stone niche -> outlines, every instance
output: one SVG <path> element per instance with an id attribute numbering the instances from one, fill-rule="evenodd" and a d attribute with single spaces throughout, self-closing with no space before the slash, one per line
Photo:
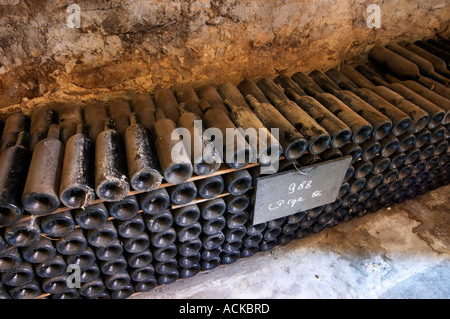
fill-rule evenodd
<path id="1" fill-rule="evenodd" d="M 240 0 L 177 0 L 173 1 L 153 0 L 0 0 L 0 112 L 4 115 L 21 109 L 25 113 L 36 105 L 67 101 L 107 100 L 116 95 L 130 96 L 137 92 L 151 92 L 160 87 L 168 87 L 177 82 L 189 82 L 196 86 L 230 80 L 237 83 L 243 79 L 277 75 L 282 72 L 291 74 L 297 71 L 309 72 L 314 69 L 326 70 L 331 67 L 363 60 L 372 46 L 402 40 L 412 41 L 439 36 L 448 37 L 450 33 L 449 21 L 450 9 L 446 0 L 367 0 L 274 0 L 270 1 Z M 373 2 L 380 7 L 380 28 L 368 28 L 367 21 L 372 13 L 368 8 Z"/>

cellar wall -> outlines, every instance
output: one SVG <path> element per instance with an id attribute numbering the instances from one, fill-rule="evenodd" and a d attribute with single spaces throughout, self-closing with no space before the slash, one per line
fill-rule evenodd
<path id="1" fill-rule="evenodd" d="M 380 7 L 380 28 L 369 28 L 366 20 L 373 13 L 366 10 L 373 1 L 351 0 L 306 0 L 244 1 L 224 0 L 216 1 L 196 0 L 159 1 L 101 0 L 72 1 L 60 0 L 43 1 L 1 0 L 0 5 L 0 113 L 10 113 L 20 108 L 25 112 L 36 105 L 69 100 L 85 101 L 90 99 L 107 100 L 116 95 L 131 96 L 137 91 L 150 93 L 159 87 L 167 87 L 178 82 L 193 82 L 194 86 L 231 80 L 236 83 L 247 77 L 254 78 L 285 72 L 320 70 L 364 59 L 372 46 L 402 40 L 412 41 L 437 36 L 448 36 L 450 32 L 449 21 L 450 9 L 445 0 L 409 1 L 375 1 Z"/>

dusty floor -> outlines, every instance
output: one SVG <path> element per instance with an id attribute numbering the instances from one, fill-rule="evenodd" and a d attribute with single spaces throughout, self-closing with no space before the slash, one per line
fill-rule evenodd
<path id="1" fill-rule="evenodd" d="M 208 272 L 202 272 L 191 278 L 179 280 L 169 285 L 158 287 L 147 293 L 136 294 L 130 298 L 173 298 L 200 299 L 279 298 L 389 298 L 450 299 L 450 207 L 449 202 L 450 184 L 416 198 L 350 221 L 294 241 L 283 247 L 277 247 L 267 252 L 261 252 L 249 258 L 243 258 L 232 264 L 220 266 Z"/>

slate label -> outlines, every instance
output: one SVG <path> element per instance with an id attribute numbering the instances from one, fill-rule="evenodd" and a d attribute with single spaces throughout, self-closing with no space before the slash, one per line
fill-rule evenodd
<path id="1" fill-rule="evenodd" d="M 351 162 L 351 156 L 348 156 L 331 160 L 277 174 L 258 177 L 256 183 L 256 189 L 254 209 L 252 216 L 253 225 L 262 223 L 334 202 L 337 196 Z"/>

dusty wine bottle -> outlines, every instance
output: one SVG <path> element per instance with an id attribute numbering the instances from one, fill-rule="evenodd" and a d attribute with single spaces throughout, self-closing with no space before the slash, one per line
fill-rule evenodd
<path id="1" fill-rule="evenodd" d="M 447 86 L 448 86 L 450 80 L 435 72 L 433 65 L 427 60 L 406 49 L 399 45 L 395 43 L 388 44 L 386 48 L 394 52 L 413 63 L 417 66 L 421 74 L 425 76 L 429 77 Z"/>
<path id="2" fill-rule="evenodd" d="M 445 111 L 441 108 L 424 97 L 423 97 L 407 87 L 401 83 L 393 83 L 388 86 L 389 89 L 396 92 L 401 95 L 407 100 L 413 103 L 421 108 L 425 112 L 429 114 L 429 121 L 426 126 L 430 129 L 432 129 L 440 124 L 443 120 L 445 116 Z"/>
<path id="3" fill-rule="evenodd" d="M 301 133 L 308 143 L 308 149 L 311 154 L 319 154 L 325 150 L 329 146 L 331 138 L 326 130 L 321 126 L 305 111 L 287 97 L 284 93 L 281 88 L 276 85 L 270 78 L 263 78 L 256 82 L 259 87 L 279 111 L 292 125 L 297 130 Z M 296 158 L 291 158 L 285 157 L 289 159 L 294 159 Z"/>
<path id="4" fill-rule="evenodd" d="M 194 182 L 188 182 L 176 185 L 175 185 L 168 188 L 168 192 L 170 196 L 171 202 L 176 205 L 183 205 L 188 203 L 195 199 L 197 195 L 197 190 L 196 186 Z"/>
<path id="5" fill-rule="evenodd" d="M 404 162 L 406 163 L 408 162 L 413 163 L 419 159 L 421 160 L 425 160 L 434 155 L 435 148 L 434 145 L 430 144 L 428 145 L 426 145 L 419 149 L 418 152 L 416 149 L 416 153 L 412 154 L 412 156 L 408 154 L 408 152 L 405 153 L 408 157 L 406 161 Z"/>
<path id="6" fill-rule="evenodd" d="M 125 132 L 125 147 L 127 159 L 128 173 L 131 187 L 136 191 L 147 192 L 156 188 L 162 183 L 162 176 L 159 170 L 159 166 L 156 160 L 156 155 L 151 144 L 150 137 L 148 131 L 141 123 L 140 119 L 136 113 L 131 113 L 130 118 L 130 125 Z"/>
<path id="7" fill-rule="evenodd" d="M 183 141 L 187 150 L 190 150 L 191 160 L 193 167 L 194 173 L 198 175 L 209 175 L 215 172 L 219 169 L 222 162 L 221 156 L 210 138 L 205 136 L 203 125 L 200 118 L 197 114 L 188 111 L 186 104 L 180 103 L 179 105 L 180 117 L 178 121 L 178 127 L 188 129 L 190 138 L 184 138 Z"/>
<path id="8" fill-rule="evenodd" d="M 205 199 L 210 199 L 214 198 L 222 193 L 225 187 L 223 178 L 219 175 L 215 176 L 211 177 L 205 178 L 196 182 L 195 182 L 197 190 L 199 196 Z"/>
<path id="9" fill-rule="evenodd" d="M 351 66 L 343 66 L 340 71 L 349 79 L 360 88 L 367 88 L 369 89 L 375 86 L 375 85 L 353 67 Z"/>
<path id="10" fill-rule="evenodd" d="M 6 119 L 5 124 L 1 138 L 0 153 L 2 153 L 8 148 L 15 145 L 19 134 L 23 131 L 28 131 L 29 124 L 30 118 L 20 113 L 15 113 L 10 115 Z"/>
<path id="11" fill-rule="evenodd" d="M 37 242 L 30 246 L 23 248 L 22 253 L 23 259 L 27 262 L 35 264 L 36 263 L 43 263 L 48 261 L 55 257 L 56 253 L 56 250 L 53 245 L 51 241 L 46 238 L 42 237 Z"/>
<path id="12" fill-rule="evenodd" d="M 202 219 L 201 221 L 202 231 L 204 234 L 211 235 L 220 231 L 225 227 L 226 221 L 224 217 L 222 216 L 216 217 L 218 218 L 208 220 Z"/>
<path id="13" fill-rule="evenodd" d="M 130 188 L 128 178 L 125 174 L 125 161 L 123 140 L 119 133 L 115 130 L 115 123 L 110 117 L 105 121 L 104 131 L 99 134 L 95 143 L 95 190 L 98 197 L 106 202 L 119 201 L 129 194 Z"/>
<path id="14" fill-rule="evenodd" d="M 139 118 L 140 122 L 149 132 L 153 132 L 154 128 L 154 124 L 156 120 L 155 117 L 155 105 L 152 98 L 149 94 L 139 93 L 132 98 L 131 103 L 132 110 Z"/>
<path id="15" fill-rule="evenodd" d="M 330 145 L 335 148 L 340 148 L 347 142 L 350 140 L 352 134 L 350 128 L 343 122 L 326 108 L 312 97 L 299 95 L 293 90 L 289 88 L 285 88 L 286 94 L 289 97 L 305 111 L 321 126 L 329 133 L 331 139 L 330 141 Z"/>
<path id="16" fill-rule="evenodd" d="M 84 229 L 93 229 L 98 227 L 104 224 L 108 219 L 109 215 L 108 211 L 103 203 L 98 203 L 90 205 L 84 209 L 79 209 L 75 210 L 75 214 L 74 215 L 77 225 Z"/>
<path id="17" fill-rule="evenodd" d="M 217 198 L 212 200 L 197 204 L 201 212 L 201 217 L 204 219 L 213 219 L 223 215 L 226 209 L 227 209 L 227 205 L 223 199 L 224 198 Z M 232 196 L 228 197 L 231 198 Z"/>
<path id="18" fill-rule="evenodd" d="M 20 132 L 16 145 L 8 148 L 0 156 L 0 226 L 6 226 L 11 225 L 19 221 L 23 214 L 21 199 L 21 193 L 25 184 L 29 166 L 31 155 L 28 149 L 29 135 L 25 132 Z"/>
<path id="19" fill-rule="evenodd" d="M 50 125 L 53 121 L 55 114 L 52 109 L 45 106 L 37 108 L 33 110 L 31 115 L 30 134 L 31 139 L 30 140 L 30 151 L 33 151 L 36 144 L 47 136 L 48 130 Z"/>
<path id="20" fill-rule="evenodd" d="M 187 226 L 181 227 L 176 227 L 177 237 L 178 241 L 181 242 L 190 241 L 194 239 L 199 237 L 199 236 L 202 232 L 202 227 L 200 223 L 199 222 L 195 222 Z"/>
<path id="21" fill-rule="evenodd" d="M 177 247 L 174 243 L 165 247 L 160 248 L 152 249 L 152 253 L 154 257 L 154 259 L 160 261 L 164 261 L 169 260 L 177 256 Z"/>
<path id="22" fill-rule="evenodd" d="M 106 247 L 114 242 L 118 235 L 115 227 L 112 221 L 107 221 L 105 224 L 95 229 L 87 230 L 87 239 L 90 245 L 94 247 Z"/>
<path id="23" fill-rule="evenodd" d="M 404 81 L 400 83 L 412 91 L 413 91 L 419 95 L 433 103 L 437 106 L 441 108 L 445 111 L 445 115 L 442 121 L 443 126 L 450 123 L 450 118 L 449 114 L 450 108 L 450 99 L 443 96 L 414 81 L 408 81 Z M 436 107 L 432 106 L 433 109 L 429 112 L 437 112 Z M 437 119 L 439 120 L 439 116 Z"/>
<path id="24" fill-rule="evenodd" d="M 123 242 L 123 248 L 126 252 L 131 253 L 139 253 L 143 251 L 148 248 L 149 248 L 150 244 L 150 239 L 148 235 L 144 230 L 140 234 L 136 235 L 133 237 L 124 239 Z"/>
<path id="25" fill-rule="evenodd" d="M 101 273 L 105 275 L 114 275 L 115 273 L 119 273 L 125 271 L 126 271 L 127 267 L 128 266 L 127 261 L 124 256 L 119 256 L 119 257 L 113 260 L 107 261 L 103 261 L 99 263 Z"/>
<path id="26" fill-rule="evenodd" d="M 88 247 L 88 243 L 81 228 L 76 228 L 69 234 L 61 238 L 56 242 L 55 247 L 58 252 L 63 255 L 77 255 L 84 251 Z"/>
<path id="27" fill-rule="evenodd" d="M 174 243 L 176 239 L 177 235 L 175 229 L 172 227 L 170 227 L 166 229 L 157 233 L 151 233 L 150 236 L 151 243 L 154 247 L 158 248 L 162 248 L 170 245 Z"/>
<path id="28" fill-rule="evenodd" d="M 392 101 L 388 101 L 369 89 L 361 88 L 363 89 L 357 89 L 353 91 L 355 94 L 373 107 L 387 117 L 392 120 L 392 128 L 391 133 L 395 136 L 402 134 L 411 127 L 412 120 L 411 120 L 410 116 L 394 105 L 393 105 Z"/>
<path id="29" fill-rule="evenodd" d="M 223 101 L 223 100 L 215 86 L 209 85 L 207 85 L 197 89 L 197 94 L 200 99 L 208 101 L 211 107 L 221 109 L 225 114 L 229 114 L 229 112 L 226 106 Z M 204 112 L 206 111 L 202 109 Z"/>
<path id="30" fill-rule="evenodd" d="M 277 109 L 270 104 L 266 103 L 260 103 L 254 96 L 250 94 L 246 96 L 248 103 L 266 128 L 271 129 L 271 130 L 277 128 L 280 130 L 279 135 L 280 136 L 279 140 L 280 144 L 283 149 L 285 158 L 290 159 L 297 159 L 307 150 L 307 142 L 303 135 L 296 130 L 296 129 Z"/>
<path id="31" fill-rule="evenodd" d="M 193 171 L 193 167 L 191 163 L 186 149 L 180 135 L 178 139 L 172 140 L 172 134 L 177 128 L 175 122 L 165 117 L 165 112 L 158 108 L 156 114 L 155 133 L 156 140 L 155 144 L 161 169 L 164 177 L 166 181 L 172 184 L 179 184 L 184 182 L 192 176 Z"/>
<path id="32" fill-rule="evenodd" d="M 250 174 L 247 170 L 241 170 L 233 172 L 224 175 L 224 179 L 226 188 L 228 192 L 232 195 L 240 195 L 245 193 L 249 190 L 252 185 L 252 178 Z"/>
<path id="33" fill-rule="evenodd" d="M 217 233 L 210 235 L 202 234 L 201 237 L 202 244 L 204 249 L 208 250 L 212 250 L 217 248 L 221 246 L 224 242 L 225 241 L 225 237 L 223 233 L 221 232 L 217 232 Z"/>
<path id="34" fill-rule="evenodd" d="M 75 222 L 70 211 L 66 211 L 61 213 L 44 216 L 40 218 L 40 226 L 42 231 L 48 236 L 54 238 L 60 238 L 69 235 L 75 228 Z"/>
<path id="35" fill-rule="evenodd" d="M 412 43 L 404 42 L 402 42 L 398 44 L 417 55 L 418 55 L 432 63 L 434 69 L 439 73 L 444 76 L 448 78 L 450 78 L 450 73 L 447 68 L 445 61 L 440 58 L 437 56 L 418 46 Z"/>
<path id="36" fill-rule="evenodd" d="M 122 243 L 117 239 L 107 247 L 101 247 L 95 248 L 95 254 L 98 259 L 102 261 L 114 260 L 123 254 L 124 247 L 126 246 L 124 242 L 122 246 Z"/>
<path id="37" fill-rule="evenodd" d="M 415 133 L 423 129 L 429 123 L 430 117 L 428 113 L 423 110 L 418 106 L 401 95 L 395 91 L 391 84 L 387 84 L 387 86 L 377 86 L 371 90 L 395 106 L 410 117 L 412 122 L 409 130 Z M 399 85 L 395 84 L 397 86 Z"/>
<path id="38" fill-rule="evenodd" d="M 139 206 L 135 195 L 131 195 L 124 198 L 120 200 L 114 202 L 110 202 L 106 203 L 109 213 L 111 216 L 118 220 L 127 220 L 131 219 L 137 215 L 139 211 Z"/>
<path id="39" fill-rule="evenodd" d="M 403 152 L 396 151 L 390 158 L 391 160 L 389 167 L 390 170 L 397 169 L 402 165 L 403 165 L 406 160 L 406 154 Z"/>
<path id="40" fill-rule="evenodd" d="M 168 119 L 169 119 L 175 123 L 177 123 L 180 116 L 178 108 L 178 103 L 176 98 L 174 94 L 171 89 L 165 88 L 161 88 L 156 90 L 154 95 L 156 108 L 162 109 Z"/>
<path id="41" fill-rule="evenodd" d="M 159 188 L 152 191 L 138 195 L 139 204 L 144 213 L 149 214 L 155 213 L 159 211 L 164 211 L 169 206 L 170 202 L 170 198 L 167 192 L 166 188 Z"/>
<path id="42" fill-rule="evenodd" d="M 219 87 L 219 91 L 223 98 L 225 103 L 230 110 L 230 118 L 237 127 L 245 131 L 246 137 L 252 151 L 249 162 L 253 162 L 256 157 L 261 165 L 267 166 L 276 161 L 282 152 L 282 149 L 278 142 L 267 129 L 255 114 L 251 110 L 244 97 L 236 87 L 231 82 L 227 82 Z M 256 139 L 247 137 L 249 130 L 255 130 Z M 271 161 L 271 156 L 274 159 Z"/>
<path id="43" fill-rule="evenodd" d="M 264 86 L 265 83 L 258 83 L 259 87 L 247 79 L 245 82 L 252 85 L 246 85 L 245 96 L 248 103 L 261 121 L 268 129 L 278 128 L 280 131 L 280 137 L 279 141 L 284 151 L 285 158 L 290 159 L 295 159 L 300 157 L 306 151 L 308 142 L 302 134 L 309 128 L 309 127 L 298 129 L 301 125 L 293 123 L 293 115 L 298 114 L 306 115 L 305 122 L 310 117 L 303 110 L 299 110 L 298 107 L 291 108 L 279 98 L 284 95 L 284 101 L 289 101 L 287 97 L 280 90 L 275 92 L 280 95 L 273 97 L 277 101 L 272 101 L 275 107 L 270 104 L 266 98 L 260 98 L 265 95 L 260 89 L 266 90 L 265 93 L 272 92 L 268 85 Z M 276 87 L 276 85 L 272 80 L 266 79 L 262 79 L 269 81 Z M 299 118 L 297 115 L 295 118 Z"/>
<path id="44" fill-rule="evenodd" d="M 351 155 L 350 156 L 352 157 L 351 164 L 352 165 L 356 163 L 359 159 L 363 153 L 363 151 L 360 145 L 357 144 L 349 141 L 345 145 L 340 148 L 341 153 L 345 156 Z"/>
<path id="45" fill-rule="evenodd" d="M 338 158 L 343 157 L 343 153 L 338 149 L 333 148 L 329 148 L 320 154 L 320 156 L 321 160 L 326 161 L 332 160 Z"/>
<path id="46" fill-rule="evenodd" d="M 175 224 L 182 227 L 188 226 L 198 221 L 200 217 L 201 213 L 199 207 L 195 204 L 191 205 L 189 205 L 176 209 L 173 210 L 172 213 L 174 220 Z"/>
<path id="47" fill-rule="evenodd" d="M 359 179 L 353 178 L 348 181 L 348 182 L 350 186 L 348 193 L 349 194 L 351 195 L 356 194 L 361 190 L 363 189 L 366 184 L 366 178 L 361 178 Z"/>
<path id="48" fill-rule="evenodd" d="M 67 289 L 67 284 L 68 274 L 63 274 L 61 275 L 56 277 L 46 278 L 42 279 L 42 284 L 41 282 L 42 290 L 43 292 L 51 294 L 60 294 L 66 291 Z"/>
<path id="49" fill-rule="evenodd" d="M 181 242 L 178 246 L 177 244 L 178 253 L 183 256 L 188 256 L 197 252 L 198 251 L 200 251 L 202 247 L 202 243 L 200 239 L 196 237 L 196 239 L 182 243 Z"/>
<path id="50" fill-rule="evenodd" d="M 400 78 L 405 79 L 409 79 L 418 80 L 420 76 L 420 71 L 417 65 L 398 54 L 392 51 L 387 48 L 380 46 L 374 46 L 369 52 L 368 58 L 372 62 L 379 65 L 384 68 L 392 72 Z"/>
<path id="51" fill-rule="evenodd" d="M 84 123 L 85 123 L 89 138 L 93 141 L 97 141 L 96 140 L 98 136 L 104 129 L 104 124 L 108 117 L 108 111 L 105 103 L 101 102 L 92 102 L 87 105 L 84 109 Z"/>
<path id="52" fill-rule="evenodd" d="M 161 210 L 150 214 L 146 214 L 144 218 L 145 220 L 146 226 L 149 231 L 153 233 L 157 233 L 162 232 L 168 229 L 172 225 L 173 221 L 173 217 L 170 210 Z"/>
<path id="53" fill-rule="evenodd" d="M 364 64 L 357 65 L 355 68 L 357 71 L 373 83 L 378 86 L 384 86 L 389 84 L 390 83 L 386 80 L 385 80 L 383 76 L 374 71 L 371 67 L 369 67 L 370 63 L 362 63 Z"/>
<path id="54" fill-rule="evenodd" d="M 65 148 L 59 195 L 62 204 L 70 208 L 83 208 L 89 205 L 95 198 L 93 171 L 94 158 L 93 153 L 94 143 L 83 132 L 84 127 L 81 123 L 77 128 L 76 134 L 70 137 L 67 142 Z"/>
<path id="55" fill-rule="evenodd" d="M 13 270 L 5 272 L 1 274 L 1 279 L 4 284 L 8 286 L 15 287 L 19 287 L 25 285 L 35 279 L 35 274 L 31 263 L 23 262 L 17 267 Z"/>
<path id="56" fill-rule="evenodd" d="M 23 208 L 32 214 L 37 215 L 44 215 L 52 212 L 59 207 L 60 201 L 58 196 L 60 183 L 61 172 L 64 153 L 64 145 L 59 139 L 59 128 L 57 124 L 52 124 L 49 129 L 47 137 L 39 142 L 35 147 L 32 157 L 29 170 L 23 192 L 22 197 Z"/>
<path id="57" fill-rule="evenodd" d="M 180 103 L 185 103 L 187 111 L 195 114 L 202 119 L 203 113 L 200 107 L 200 100 L 191 85 L 187 83 L 179 83 L 172 86 L 172 90 L 174 93 L 179 104 Z M 180 118 L 181 116 L 183 114 L 180 114 Z"/>
<path id="58" fill-rule="evenodd" d="M 355 169 L 354 175 L 353 175 L 355 179 L 359 179 L 364 178 L 373 170 L 373 163 L 370 161 L 366 161 L 360 160 L 362 161 L 359 161 L 354 164 L 353 165 Z"/>
<path id="59" fill-rule="evenodd" d="M 116 291 L 120 290 L 124 288 L 131 283 L 131 279 L 129 275 L 126 271 L 121 271 L 123 272 L 116 273 L 112 275 L 106 275 L 104 279 L 105 287 L 111 290 Z"/>
<path id="60" fill-rule="evenodd" d="M 307 93 L 313 97 L 330 111 L 336 116 L 350 128 L 352 132 L 352 136 L 351 141 L 357 144 L 359 144 L 366 140 L 372 133 L 373 129 L 372 125 L 370 123 L 360 116 L 344 103 L 332 94 L 328 93 L 322 93 L 309 89 L 309 86 L 302 87 L 305 91 Z M 316 86 L 318 85 L 314 83 Z M 324 91 L 320 89 L 320 91 Z"/>
<path id="61" fill-rule="evenodd" d="M 404 152 L 415 145 L 416 141 L 417 140 L 415 135 L 411 132 L 406 132 L 399 136 L 398 135 L 398 139 L 400 144 L 398 149 L 400 152 Z"/>
<path id="62" fill-rule="evenodd" d="M 66 262 L 68 265 L 72 264 L 80 266 L 80 270 L 84 269 L 88 267 L 94 263 L 96 261 L 96 257 L 94 253 L 90 247 L 88 247 L 76 254 L 66 256 Z"/>
<path id="63" fill-rule="evenodd" d="M 149 279 L 154 278 L 154 275 L 155 271 L 153 265 L 149 264 L 149 265 L 140 268 L 136 268 L 129 271 L 130 278 L 135 282 L 141 282 L 146 281 Z"/>
<path id="64" fill-rule="evenodd" d="M 423 154 L 425 151 L 417 147 L 413 147 L 411 148 L 405 152 L 406 158 L 404 164 L 408 165 L 409 164 L 413 164 L 423 156 Z M 423 157 L 430 156 L 434 151 L 434 147 L 433 145 L 433 149 L 429 151 L 427 155 L 426 155 Z M 424 159 L 426 158 L 421 158 Z"/>
<path id="65" fill-rule="evenodd" d="M 363 151 L 361 158 L 362 160 L 367 161 L 371 160 L 379 153 L 381 149 L 381 145 L 377 140 L 373 138 L 370 138 L 360 145 Z"/>
<path id="66" fill-rule="evenodd" d="M 26 247 L 31 245 L 38 241 L 41 235 L 41 231 L 36 218 L 32 218 L 31 220 L 24 220 L 9 226 L 5 228 L 4 233 L 4 238 L 7 243 L 13 246 L 18 247 Z"/>
<path id="67" fill-rule="evenodd" d="M 421 147 L 429 143 L 431 143 L 431 140 L 432 136 L 431 131 L 425 128 L 424 129 L 417 133 L 416 135 L 416 139 L 415 146 L 420 148 Z"/>
<path id="68" fill-rule="evenodd" d="M 22 256 L 16 247 L 12 246 L 9 246 L 4 252 L 0 253 L 0 272 L 5 272 L 16 269 L 23 261 Z"/>
<path id="69" fill-rule="evenodd" d="M 221 154 L 224 161 L 230 168 L 239 169 L 247 166 L 250 160 L 251 151 L 250 147 L 245 139 L 228 116 L 229 113 L 217 108 L 211 108 L 205 111 L 203 118 L 207 127 L 219 129 L 222 133 L 223 139 L 222 150 Z M 235 132 L 230 138 L 230 134 L 227 134 L 227 130 Z M 217 144 L 216 147 L 220 153 L 220 149 Z"/>
<path id="70" fill-rule="evenodd" d="M 105 293 L 105 286 L 102 280 L 98 277 L 90 282 L 82 284 L 79 290 L 80 295 L 87 298 L 98 298 L 103 294 Z"/>
<path id="71" fill-rule="evenodd" d="M 125 220 L 118 220 L 116 224 L 116 228 L 118 233 L 120 237 L 125 238 L 133 238 L 141 234 L 145 229 L 145 224 L 142 218 L 141 214 L 136 214 L 133 218 Z"/>
<path id="72" fill-rule="evenodd" d="M 379 141 L 381 147 L 380 151 L 380 155 L 384 157 L 388 157 L 398 150 L 400 145 L 400 142 L 394 135 L 390 134 L 389 135 Z"/>
<path id="73" fill-rule="evenodd" d="M 53 258 L 43 263 L 39 263 L 35 265 L 35 272 L 39 277 L 44 278 L 48 278 L 55 277 L 61 275 L 65 272 L 66 272 L 67 266 L 67 265 L 62 255 L 56 254 Z"/>
<path id="74" fill-rule="evenodd" d="M 125 136 L 125 132 L 129 125 L 129 119 L 132 112 L 129 101 L 121 97 L 113 98 L 108 105 L 109 117 L 114 121 L 115 125 L 115 130 L 119 133 L 122 138 Z"/>
<path id="75" fill-rule="evenodd" d="M 225 201 L 227 210 L 231 213 L 236 214 L 241 212 L 247 209 L 250 203 L 250 199 L 248 195 L 244 194 L 240 194 L 242 195 L 229 196 Z"/>
<path id="76" fill-rule="evenodd" d="M 390 158 L 388 157 L 384 157 L 380 155 L 378 155 L 371 161 L 373 165 L 371 172 L 374 174 L 378 174 L 382 173 L 389 167 L 390 163 Z"/>
<path id="77" fill-rule="evenodd" d="M 74 103 L 70 102 L 62 105 L 58 110 L 58 123 L 60 130 L 60 139 L 65 146 L 70 137 L 76 134 L 77 126 L 83 123 L 83 110 L 81 105 Z"/>
<path id="78" fill-rule="evenodd" d="M 334 68 L 332 68 L 325 72 L 325 75 L 337 85 L 341 89 L 345 90 L 354 91 L 358 89 L 358 86 L 350 79 L 343 73 Z"/>
<path id="79" fill-rule="evenodd" d="M 413 165 L 411 164 L 404 164 L 399 168 L 399 172 L 398 177 L 401 181 L 402 180 L 409 176 L 410 176 L 414 169 Z"/>
<path id="80" fill-rule="evenodd" d="M 445 61 L 447 67 L 447 69 L 450 64 L 450 54 L 440 48 L 435 46 L 432 42 L 419 40 L 415 42 L 414 43 L 414 44 L 437 56 Z"/>

